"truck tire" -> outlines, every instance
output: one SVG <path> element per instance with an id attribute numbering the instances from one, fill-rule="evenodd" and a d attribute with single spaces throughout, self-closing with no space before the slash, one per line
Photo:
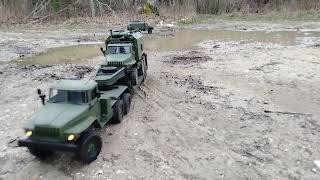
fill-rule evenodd
<path id="1" fill-rule="evenodd" d="M 146 59 L 144 58 L 142 62 L 142 66 L 143 76 L 143 81 L 141 82 L 144 82 L 146 80 L 147 76 L 147 70 L 146 63 Z"/>
<path id="2" fill-rule="evenodd" d="M 124 113 L 124 114 L 128 114 L 130 112 L 131 100 L 131 94 L 129 93 L 125 93 L 123 96 L 123 105 L 124 109 L 123 107 Z"/>
<path id="3" fill-rule="evenodd" d="M 143 56 L 145 60 L 146 69 L 148 69 L 148 60 L 146 52 L 145 54 L 144 52 Z"/>
<path id="4" fill-rule="evenodd" d="M 131 79 L 130 77 L 132 84 L 133 85 L 138 85 L 138 69 L 137 68 L 133 68 L 131 74 Z"/>
<path id="5" fill-rule="evenodd" d="M 150 27 L 148 30 L 148 34 L 152 34 L 152 29 Z"/>
<path id="6" fill-rule="evenodd" d="M 30 147 L 28 147 L 30 153 L 34 156 L 38 158 L 42 158 L 40 159 L 46 158 L 52 155 L 53 153 L 53 151 L 47 150 L 41 150 L 36 148 Z"/>
<path id="7" fill-rule="evenodd" d="M 84 134 L 79 143 L 80 146 L 79 153 L 80 154 L 78 154 L 81 161 L 82 162 L 86 164 L 88 164 L 97 159 L 97 158 L 101 151 L 102 146 L 102 142 L 101 137 L 91 132 L 89 132 Z"/>
<path id="8" fill-rule="evenodd" d="M 113 107 L 113 112 L 112 123 L 116 124 L 121 123 L 121 122 L 123 118 L 123 102 L 122 100 L 118 100 Z"/>

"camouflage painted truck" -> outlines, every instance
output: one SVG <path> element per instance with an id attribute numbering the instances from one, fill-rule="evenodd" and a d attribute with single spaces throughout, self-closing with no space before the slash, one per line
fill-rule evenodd
<path id="1" fill-rule="evenodd" d="M 106 59 L 97 72 L 96 81 L 90 80 L 62 80 L 50 88 L 48 101 L 45 95 L 38 89 L 38 93 L 44 105 L 37 113 L 35 113 L 24 127 L 26 138 L 18 141 L 18 146 L 27 147 L 32 155 L 39 157 L 45 157 L 50 155 L 55 151 L 71 152 L 77 154 L 80 159 L 83 163 L 89 163 L 97 159 L 102 147 L 102 141 L 100 136 L 95 133 L 96 129 L 104 127 L 108 122 L 119 123 L 122 121 L 124 115 L 130 112 L 131 98 L 133 89 L 141 84 L 146 77 L 146 55 L 143 51 L 143 43 L 141 33 L 119 32 L 113 32 L 106 42 L 107 49 L 103 51 Z M 124 47 L 125 51 L 120 50 Z"/>
<path id="2" fill-rule="evenodd" d="M 152 32 L 154 28 L 155 27 L 149 26 L 146 22 L 142 21 L 131 21 L 127 26 L 127 30 L 131 31 L 136 30 L 142 31 L 146 31 L 149 33 L 147 34 L 152 34 Z"/>

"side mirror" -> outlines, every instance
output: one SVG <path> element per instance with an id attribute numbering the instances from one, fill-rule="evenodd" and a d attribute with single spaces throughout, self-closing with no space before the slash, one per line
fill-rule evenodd
<path id="1" fill-rule="evenodd" d="M 37 93 L 38 95 L 42 94 L 42 93 L 41 89 L 37 89 Z"/>
<path id="2" fill-rule="evenodd" d="M 44 93 L 43 95 L 41 89 L 37 89 L 37 94 L 38 94 L 40 99 L 41 99 L 42 104 L 45 105 L 45 100 L 46 96 Z"/>
<path id="3" fill-rule="evenodd" d="M 101 96 L 101 94 L 99 93 L 97 93 L 97 98 L 100 98 Z"/>
<path id="4" fill-rule="evenodd" d="M 101 46 L 100 49 L 104 56 L 105 56 L 105 52 L 106 52 Z"/>

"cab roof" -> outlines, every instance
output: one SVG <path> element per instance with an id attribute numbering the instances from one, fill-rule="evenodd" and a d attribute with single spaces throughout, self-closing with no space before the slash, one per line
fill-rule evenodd
<path id="1" fill-rule="evenodd" d="M 129 24 L 141 23 L 145 23 L 145 21 L 140 20 L 136 20 L 134 21 L 130 21 Z"/>
<path id="2" fill-rule="evenodd" d="M 132 46 L 132 44 L 130 43 L 113 43 L 115 44 L 111 43 L 106 46 Z"/>
<path id="3" fill-rule="evenodd" d="M 52 86 L 52 88 L 58 89 L 61 90 L 81 91 L 85 91 L 90 90 L 96 87 L 97 85 L 98 84 L 94 81 L 90 80 L 87 81 L 83 80 L 62 80 L 57 83 L 57 84 Z"/>

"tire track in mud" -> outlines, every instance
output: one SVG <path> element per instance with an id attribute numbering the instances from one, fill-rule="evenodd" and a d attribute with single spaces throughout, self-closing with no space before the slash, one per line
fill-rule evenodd
<path id="1" fill-rule="evenodd" d="M 260 108 L 249 108 L 252 106 L 256 106 L 256 103 L 250 105 L 251 101 L 245 106 L 238 105 L 231 102 L 235 97 L 238 100 L 244 100 L 233 94 L 228 95 L 218 92 L 213 94 L 204 92 L 208 89 L 200 82 L 188 88 L 198 91 L 201 95 L 212 95 L 224 100 L 217 105 L 225 111 L 234 111 L 239 113 L 239 120 L 234 119 L 233 121 L 239 124 L 253 125 L 249 128 L 257 132 L 247 134 L 246 136 L 241 130 L 239 136 L 243 138 L 250 138 L 243 141 L 238 138 L 231 140 L 225 141 L 224 133 L 216 131 L 217 137 L 213 132 L 214 143 L 210 145 L 219 151 L 227 154 L 229 158 L 235 162 L 233 166 L 242 166 L 235 169 L 247 171 L 253 178 L 266 179 L 271 176 L 261 167 L 265 164 L 268 165 L 267 170 L 274 173 L 278 173 L 274 167 L 284 167 L 283 164 L 273 163 L 273 159 L 276 159 L 278 152 L 264 152 L 264 149 L 260 150 L 259 147 L 264 144 L 263 140 L 270 135 L 272 138 L 272 128 L 276 125 L 274 120 L 269 116 L 258 110 Z M 203 125 L 203 120 L 206 118 L 198 118 L 198 114 L 193 111 L 188 111 L 187 107 L 188 103 L 199 105 L 195 102 L 189 101 L 183 101 L 190 97 L 185 97 L 192 94 L 187 93 L 179 96 L 180 98 L 171 95 L 174 91 L 178 92 L 175 88 L 182 88 L 189 85 L 186 83 L 181 85 L 178 81 L 181 79 L 181 74 L 174 74 L 172 79 L 167 81 L 167 85 L 158 83 L 153 79 L 151 83 L 148 81 L 148 85 L 146 89 L 142 89 L 144 96 L 141 96 L 142 99 L 148 98 L 144 101 L 150 101 L 148 105 L 156 108 L 160 108 L 174 116 L 176 121 L 174 129 L 179 132 L 184 129 L 189 129 L 180 124 L 187 123 L 189 127 L 192 126 L 198 130 L 189 131 L 190 134 L 199 134 L 208 136 L 210 133 L 210 126 Z M 230 131 L 231 135 L 235 135 L 232 128 L 228 128 L 227 131 Z M 185 142 L 186 137 L 180 135 L 179 139 Z M 166 77 L 170 77 L 171 72 L 167 72 Z M 234 143 L 234 140 L 240 140 L 240 143 Z M 264 125 L 263 129 L 259 128 L 258 125 Z M 203 107 L 196 107 L 194 108 L 204 109 Z M 171 89 L 172 84 L 176 87 Z M 248 121 L 242 124 L 241 121 Z M 231 170 L 233 173 L 238 170 Z M 168 121 L 168 126 L 172 125 Z M 247 143 L 248 148 L 246 148 L 246 144 L 242 143 Z M 228 88 L 225 92 L 229 92 Z M 259 122 L 255 122 L 257 118 Z M 252 146 L 254 149 L 250 149 Z M 264 107 L 258 104 L 259 106 Z"/>
<path id="2" fill-rule="evenodd" d="M 174 117 L 175 123 L 166 122 L 167 128 L 174 132 L 176 137 L 181 141 L 180 145 L 186 151 L 196 153 L 198 150 L 190 148 L 190 144 L 183 143 L 189 138 L 186 134 L 194 135 L 200 137 L 199 139 L 206 139 L 204 143 L 205 144 L 203 148 L 206 150 L 212 149 L 213 146 L 215 150 L 220 152 L 220 154 L 214 153 L 217 155 L 224 154 L 234 161 L 235 161 L 232 152 L 229 147 L 224 141 L 223 139 L 219 139 L 215 137 L 214 130 L 208 126 L 204 126 L 204 117 L 200 117 L 199 118 L 200 114 L 196 114 L 192 112 L 185 110 L 184 96 L 177 97 L 166 92 L 160 89 L 159 87 L 163 87 L 170 92 L 175 92 L 171 87 L 161 84 L 152 84 L 155 82 L 152 80 L 153 82 L 148 81 L 147 85 L 141 87 L 142 94 L 147 95 L 145 96 L 140 95 L 140 97 L 146 104 L 154 109 L 160 108 L 167 113 Z M 189 168 L 194 168 L 194 162 L 197 165 L 204 162 L 196 162 L 188 160 Z M 208 157 L 208 161 L 212 161 Z"/>
<path id="3" fill-rule="evenodd" d="M 198 118 L 199 114 L 195 114 L 191 112 L 186 111 L 183 103 L 176 103 L 173 101 L 168 101 L 173 97 L 156 87 L 164 87 L 162 86 L 155 86 L 153 87 L 147 87 L 148 91 L 144 90 L 144 94 L 151 94 L 150 89 L 155 90 L 151 93 L 156 97 L 148 97 L 150 101 L 154 102 L 154 106 L 160 107 L 167 111 L 172 115 L 174 115 L 179 122 L 175 122 L 174 127 L 170 127 L 171 124 L 168 123 L 169 128 L 179 132 L 183 132 L 183 129 L 188 129 L 179 124 L 185 124 L 185 122 L 189 123 L 189 129 L 195 127 L 202 132 L 201 133 L 197 132 L 195 133 L 190 131 L 189 134 L 199 134 L 203 136 L 203 138 L 208 138 L 209 142 L 203 142 L 205 143 L 209 143 L 209 146 L 217 151 L 214 156 L 221 156 L 222 153 L 227 156 L 230 161 L 230 159 L 236 163 L 244 163 L 248 169 L 249 165 L 242 161 L 240 161 L 238 155 L 245 157 L 245 158 L 257 160 L 257 157 L 259 160 L 259 156 L 252 155 L 250 156 L 250 152 L 244 154 L 245 150 L 240 149 L 240 151 L 236 151 L 232 146 L 232 144 L 227 144 L 223 138 L 216 137 L 213 130 L 209 126 L 205 126 L 200 120 L 204 118 Z M 250 167 L 253 171 L 254 168 L 257 176 L 258 174 L 261 179 L 266 177 L 260 172 L 258 168 Z M 182 136 L 178 138 L 185 142 L 186 137 Z M 188 150 L 193 151 L 185 147 L 189 146 L 184 144 L 184 148 L 188 151 Z M 153 102 L 147 105 L 153 106 Z M 194 166 L 190 164 L 190 168 L 194 168 Z M 203 163 L 201 162 L 197 162 L 191 161 L 194 163 Z M 209 151 L 209 147 L 207 150 Z M 192 152 L 196 152 L 195 150 Z"/>

